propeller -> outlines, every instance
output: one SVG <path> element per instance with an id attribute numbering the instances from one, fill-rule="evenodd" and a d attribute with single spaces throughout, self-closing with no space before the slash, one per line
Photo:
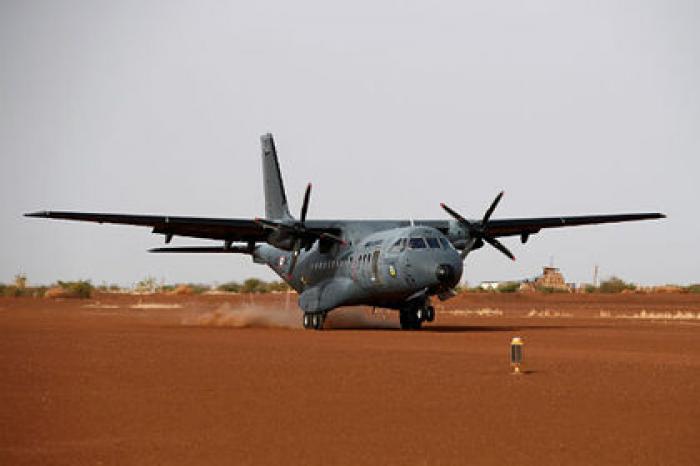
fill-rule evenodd
<path id="1" fill-rule="evenodd" d="M 485 213 L 483 218 L 480 224 L 475 224 L 470 222 L 458 213 L 443 203 L 440 204 L 445 211 L 467 229 L 471 238 L 478 240 L 483 240 L 514 261 L 516 257 L 499 241 L 494 237 L 489 235 L 488 224 L 491 216 L 504 195 L 504 191 L 501 191 L 493 201 Z M 469 248 L 465 248 L 462 252 L 463 259 L 469 251 Z"/>
<path id="2" fill-rule="evenodd" d="M 295 239 L 292 248 L 292 256 L 287 276 L 291 277 L 293 273 L 305 239 L 313 238 L 314 240 L 319 239 L 327 239 L 342 244 L 347 244 L 345 240 L 335 235 L 325 232 L 319 232 L 307 228 L 305 222 L 309 205 L 312 185 L 310 182 L 306 188 L 302 204 L 299 221 L 289 224 L 257 218 L 255 221 L 267 228 L 284 231 Z"/>

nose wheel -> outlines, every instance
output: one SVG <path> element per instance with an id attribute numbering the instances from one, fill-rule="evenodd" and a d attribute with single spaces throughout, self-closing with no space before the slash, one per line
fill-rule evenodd
<path id="1" fill-rule="evenodd" d="M 303 328 L 308 329 L 322 330 L 324 325 L 325 319 L 325 313 L 304 313 L 303 318 Z"/>
<path id="2" fill-rule="evenodd" d="M 413 303 L 400 310 L 399 321 L 400 319 L 400 326 L 402 330 L 419 330 L 421 327 L 423 322 L 432 322 L 435 317 L 435 308 L 427 303 L 427 302 L 418 304 Z"/>

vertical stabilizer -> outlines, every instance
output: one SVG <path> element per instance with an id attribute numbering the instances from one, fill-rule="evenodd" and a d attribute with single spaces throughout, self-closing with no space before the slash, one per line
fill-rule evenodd
<path id="1" fill-rule="evenodd" d="M 288 208 L 287 200 L 285 192 L 275 146 L 272 134 L 269 133 L 261 136 L 263 174 L 265 205 L 265 215 L 267 219 L 286 219 L 291 218 Z"/>

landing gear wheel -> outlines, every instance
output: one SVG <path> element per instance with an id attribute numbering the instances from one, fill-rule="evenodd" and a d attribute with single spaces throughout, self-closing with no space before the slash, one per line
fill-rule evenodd
<path id="1" fill-rule="evenodd" d="M 412 308 L 400 310 L 400 326 L 402 330 L 417 330 L 421 328 L 422 320 L 420 319 L 418 309 Z"/>
<path id="2" fill-rule="evenodd" d="M 435 310 L 433 306 L 428 306 L 426 309 L 426 316 L 425 320 L 428 322 L 433 322 L 435 317 Z"/>
<path id="3" fill-rule="evenodd" d="M 309 314 L 305 313 L 303 316 L 303 327 L 306 329 L 312 328 L 312 316 Z"/>
<path id="4" fill-rule="evenodd" d="M 317 330 L 322 330 L 324 325 L 325 318 L 325 314 L 321 313 L 316 313 L 318 314 L 313 314 L 312 318 L 313 328 Z"/>

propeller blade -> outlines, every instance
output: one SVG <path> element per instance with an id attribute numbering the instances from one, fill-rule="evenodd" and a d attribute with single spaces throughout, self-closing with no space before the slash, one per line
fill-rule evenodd
<path id="1" fill-rule="evenodd" d="M 500 201 L 504 194 L 504 191 L 501 191 L 494 200 L 489 208 L 486 212 L 483 218 L 482 223 L 482 228 L 485 229 L 488 222 L 495 209 Z"/>
<path id="2" fill-rule="evenodd" d="M 471 224 L 463 217 L 458 213 L 443 203 L 439 205 L 450 215 L 461 223 L 467 226 L 471 229 Z"/>
<path id="3" fill-rule="evenodd" d="M 310 182 L 307 186 L 305 193 L 301 210 L 300 218 L 300 222 L 302 226 L 304 225 L 308 209 L 309 204 L 312 185 Z"/>
<path id="4" fill-rule="evenodd" d="M 514 261 L 516 260 L 515 256 L 499 241 L 496 239 L 488 236 L 484 236 L 483 239 L 495 248 L 502 252 L 505 255 Z"/>

